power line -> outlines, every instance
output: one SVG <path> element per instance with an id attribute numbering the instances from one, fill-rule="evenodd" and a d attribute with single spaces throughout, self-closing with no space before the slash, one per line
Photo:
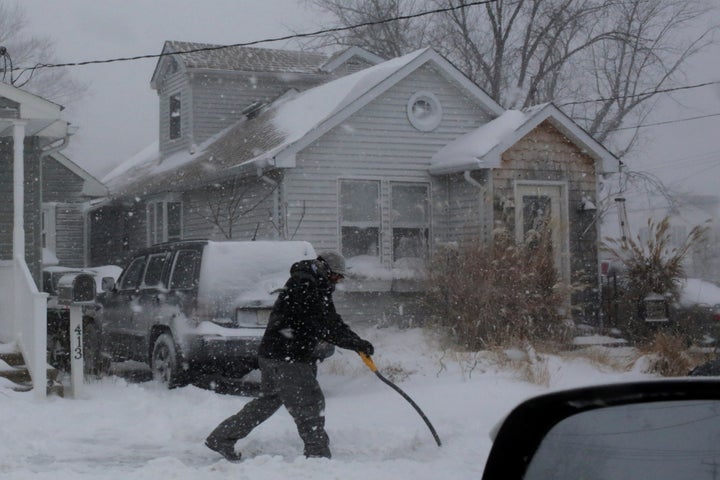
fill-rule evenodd
<path id="1" fill-rule="evenodd" d="M 96 60 L 51 64 L 38 64 L 33 67 L 17 67 L 12 70 L 23 70 L 21 74 L 27 71 L 34 71 L 41 68 L 48 68 L 69 67 L 120 62 L 163 57 L 164 56 L 209 51 L 237 47 L 245 47 L 260 44 L 315 36 L 388 23 L 396 21 L 406 20 L 439 13 L 443 13 L 496 2 L 498 0 L 480 0 L 474 2 L 453 6 L 424 11 L 412 14 L 402 15 L 381 20 L 358 23 L 350 26 L 337 27 L 319 30 L 313 32 L 299 33 L 278 37 L 274 37 L 247 42 L 224 45 L 217 45 L 168 53 L 152 54 Z"/>
<path id="2" fill-rule="evenodd" d="M 569 102 L 559 105 L 559 107 L 562 107 L 570 105 L 576 105 L 597 102 L 639 97 L 646 96 L 651 96 L 658 93 L 666 93 L 683 90 L 698 88 L 716 84 L 720 84 L 720 81 L 710 81 L 704 83 L 660 89 L 646 91 L 641 93 L 629 95 L 622 95 L 598 98 L 589 100 Z"/>
<path id="3" fill-rule="evenodd" d="M 663 125 L 682 122 L 713 117 L 720 116 L 720 113 L 714 113 L 705 115 L 665 121 L 652 123 L 634 125 L 634 126 L 623 127 L 607 130 L 610 131 L 617 131 L 648 127 L 653 126 Z"/>

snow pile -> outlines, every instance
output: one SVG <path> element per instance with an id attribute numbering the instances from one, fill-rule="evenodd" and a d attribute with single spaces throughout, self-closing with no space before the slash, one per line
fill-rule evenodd
<path id="1" fill-rule="evenodd" d="M 693 278 L 689 278 L 681 282 L 681 287 L 680 304 L 686 307 L 700 304 L 713 306 L 714 305 L 720 304 L 720 288 L 713 283 L 698 279 Z"/>
<path id="2" fill-rule="evenodd" d="M 43 401 L 34 400 L 32 393 L 17 393 L 0 387 L 0 422 L 4 447 L 0 451 L 0 476 L 6 480 L 72 478 L 76 480 L 154 479 L 201 480 L 236 478 L 286 479 L 290 478 L 335 479 L 479 479 L 491 444 L 489 432 L 514 405 L 528 397 L 554 389 L 648 378 L 644 373 L 607 371 L 586 360 L 549 356 L 546 363 L 549 374 L 549 387 L 519 381 L 517 371 L 498 367 L 486 354 L 454 354 L 441 348 L 440 341 L 423 330 L 368 327 L 357 331 L 375 344 L 377 367 L 416 401 L 435 427 L 444 445 L 438 449 L 429 430 L 409 404 L 370 372 L 355 353 L 339 349 L 335 355 L 319 365 L 319 378 L 326 395 L 327 427 L 334 459 L 305 459 L 293 421 L 283 408 L 237 445 L 245 457 L 242 463 L 230 464 L 202 445 L 206 435 L 223 419 L 239 410 L 250 398 L 239 396 L 223 395 L 192 386 L 168 391 L 151 382 L 132 383 L 115 376 L 87 385 L 82 399 L 51 397 Z"/>

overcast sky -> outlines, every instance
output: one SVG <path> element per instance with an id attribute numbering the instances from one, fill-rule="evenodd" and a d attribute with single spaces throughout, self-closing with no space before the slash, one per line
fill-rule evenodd
<path id="1" fill-rule="evenodd" d="M 48 35 L 56 41 L 56 57 L 60 63 L 160 53 L 164 40 L 179 40 L 223 44 L 230 44 L 286 35 L 290 30 L 309 31 L 319 28 L 317 17 L 305 12 L 302 0 L 216 0 L 204 1 L 182 0 L 67 0 L 52 2 L 45 0 L 22 0 L 21 4 L 28 14 L 31 30 Z M 113 167 L 154 141 L 157 136 L 157 97 L 149 82 L 157 59 L 77 67 L 72 70 L 76 77 L 91 84 L 88 98 L 66 109 L 66 118 L 79 128 L 67 151 L 75 162 L 100 178 Z M 649 129 L 648 145 L 634 158 L 626 159 L 632 169 L 649 171 L 680 190 L 717 193 L 720 176 L 720 115 L 706 119 L 669 124 Z M 648 122 L 659 122 L 720 113 L 720 84 L 676 94 L 673 99 L 663 95 L 662 106 Z M 720 46 L 697 60 L 685 83 L 690 84 L 720 80 Z M 281 48 L 287 44 L 271 43 L 263 46 Z"/>

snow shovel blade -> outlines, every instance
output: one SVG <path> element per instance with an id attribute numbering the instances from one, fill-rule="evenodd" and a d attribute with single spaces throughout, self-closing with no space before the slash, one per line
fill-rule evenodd
<path id="1" fill-rule="evenodd" d="M 441 441 L 435 429 L 427 417 L 417 404 L 403 391 L 396 385 L 382 375 L 378 370 L 371 357 L 363 353 L 358 352 L 363 361 L 368 367 L 379 379 L 399 393 L 404 399 L 410 403 L 423 420 L 431 432 L 439 448 L 441 445 Z"/>

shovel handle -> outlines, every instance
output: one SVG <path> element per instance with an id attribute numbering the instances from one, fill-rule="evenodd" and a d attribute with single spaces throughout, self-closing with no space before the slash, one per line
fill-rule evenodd
<path id="1" fill-rule="evenodd" d="M 370 356 L 364 353 L 360 352 L 358 352 L 359 356 L 361 357 L 363 361 L 372 372 L 377 372 L 377 368 L 372 359 Z"/>

